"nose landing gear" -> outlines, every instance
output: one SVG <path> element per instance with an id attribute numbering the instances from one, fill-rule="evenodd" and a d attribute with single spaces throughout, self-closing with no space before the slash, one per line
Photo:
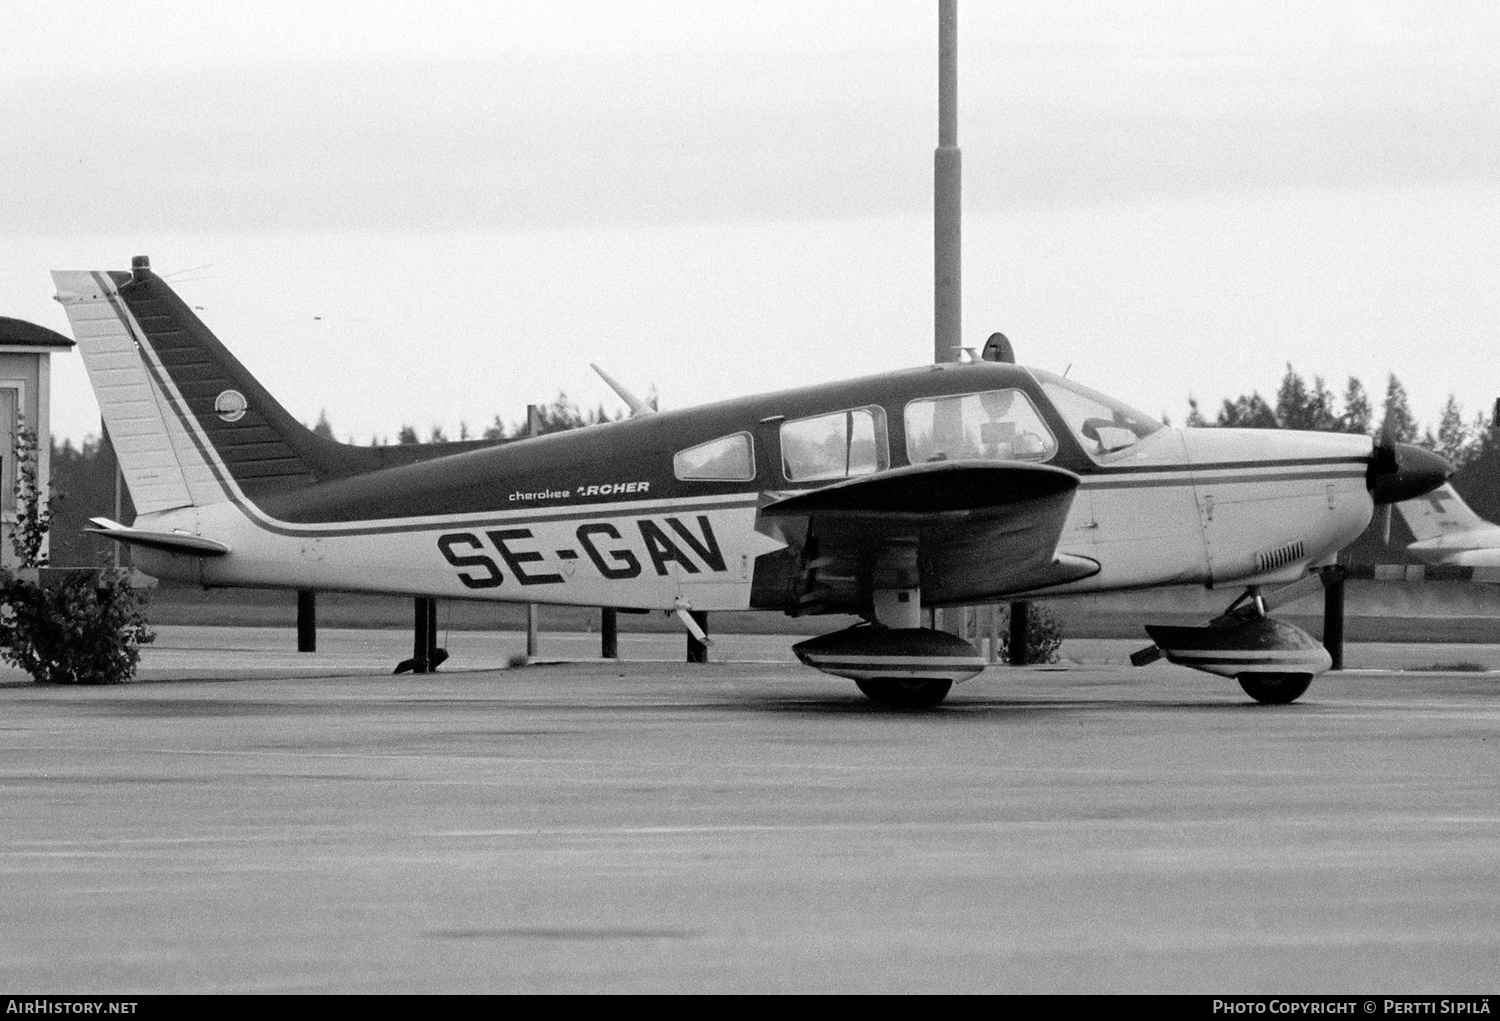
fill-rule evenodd
<path id="1" fill-rule="evenodd" d="M 1203 627 L 1147 625 L 1146 630 L 1168 661 L 1222 676 L 1235 678 L 1250 697 L 1263 704 L 1287 704 L 1304 694 L 1314 677 L 1332 667 L 1332 659 L 1325 647 L 1300 628 L 1269 616 L 1258 588 L 1252 587 L 1237 599 L 1224 614 Z"/>
<path id="2" fill-rule="evenodd" d="M 1236 677 L 1242 688 L 1250 697 L 1261 703 L 1275 705 L 1291 703 L 1305 693 L 1314 678 L 1311 674 L 1285 673 L 1268 673 L 1258 674 L 1244 673 Z"/>

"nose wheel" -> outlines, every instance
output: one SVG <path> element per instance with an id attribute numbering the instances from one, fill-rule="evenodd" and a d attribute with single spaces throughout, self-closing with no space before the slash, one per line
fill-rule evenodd
<path id="1" fill-rule="evenodd" d="M 1263 704 L 1289 704 L 1306 692 L 1313 679 L 1312 675 L 1296 673 L 1244 673 L 1236 677 L 1242 688 L 1250 697 Z"/>

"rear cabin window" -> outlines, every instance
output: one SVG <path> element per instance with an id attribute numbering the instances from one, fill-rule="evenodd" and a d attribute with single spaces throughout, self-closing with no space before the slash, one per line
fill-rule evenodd
<path id="1" fill-rule="evenodd" d="M 878 407 L 865 407 L 786 422 L 781 426 L 780 436 L 784 473 L 788 481 L 798 482 L 826 480 L 873 474 L 889 467 L 889 451 L 884 410 Z"/>
<path id="2" fill-rule="evenodd" d="M 738 433 L 718 438 L 677 453 L 674 457 L 674 472 L 677 479 L 690 481 L 748 481 L 756 478 L 752 440 L 748 433 Z"/>
<path id="3" fill-rule="evenodd" d="M 1001 460 L 1046 461 L 1056 453 L 1056 440 L 1025 393 L 1015 388 L 915 401 L 907 405 L 904 415 L 908 459 L 914 464 L 945 460 Z"/>

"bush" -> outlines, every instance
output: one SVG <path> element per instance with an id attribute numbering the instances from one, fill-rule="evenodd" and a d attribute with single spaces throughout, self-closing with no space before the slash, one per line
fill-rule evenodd
<path id="1" fill-rule="evenodd" d="M 1027 664 L 1049 664 L 1058 662 L 1063 633 L 1060 619 L 1043 604 L 1030 602 L 1027 660 Z M 988 609 L 981 607 L 977 613 L 971 615 L 967 638 L 977 642 L 983 640 L 989 633 Z M 1002 604 L 1000 610 L 999 631 L 1002 662 L 1010 662 L 1009 645 L 1010 604 Z"/>
<path id="2" fill-rule="evenodd" d="M 1057 664 L 1063 635 L 1061 621 L 1044 604 L 1030 603 L 1027 655 L 1027 664 Z M 1009 649 L 1010 608 L 1007 604 L 1001 615 L 1001 657 L 1004 662 L 1010 662 Z"/>
<path id="3" fill-rule="evenodd" d="M 133 676 L 139 660 L 139 646 L 155 640 L 144 616 L 144 602 L 122 573 L 107 569 L 97 572 L 87 570 L 62 572 L 60 579 L 45 583 L 0 570 L 0 599 L 5 607 L 0 619 L 0 653 L 6 661 L 28 672 L 38 684 L 122 684 Z"/>
<path id="4" fill-rule="evenodd" d="M 122 684 L 133 676 L 139 660 L 139 646 L 155 639 L 144 618 L 144 600 L 127 582 L 126 572 L 111 569 L 47 571 L 44 548 L 53 513 L 42 497 L 37 471 L 37 437 L 23 426 L 16 434 L 17 514 L 9 539 L 21 570 L 0 570 L 0 657 L 30 674 L 39 684 Z"/>

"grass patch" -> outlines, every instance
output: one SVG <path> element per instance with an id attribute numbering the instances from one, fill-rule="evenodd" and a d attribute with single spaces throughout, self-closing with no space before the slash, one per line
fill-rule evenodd
<path id="1" fill-rule="evenodd" d="M 1439 663 L 1426 666 L 1420 666 L 1409 668 L 1416 672 L 1487 672 L 1489 668 L 1481 664 L 1470 662 L 1456 662 L 1452 663 Z"/>

